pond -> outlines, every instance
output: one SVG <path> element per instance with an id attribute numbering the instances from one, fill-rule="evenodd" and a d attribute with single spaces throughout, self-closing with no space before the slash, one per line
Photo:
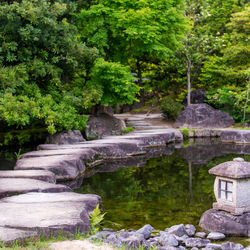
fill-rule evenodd
<path id="1" fill-rule="evenodd" d="M 180 223 L 198 225 L 200 217 L 204 211 L 211 208 L 214 200 L 213 185 L 215 177 L 208 174 L 208 170 L 218 164 L 240 156 L 250 162 L 249 147 L 237 145 L 224 144 L 209 141 L 181 147 L 176 149 L 166 151 L 167 155 L 163 155 L 151 159 L 145 160 L 144 164 L 137 164 L 143 159 L 138 159 L 137 163 L 134 160 L 134 166 L 126 167 L 126 163 L 117 163 L 116 169 L 113 163 L 108 163 L 104 166 L 95 169 L 88 178 L 84 178 L 81 187 L 75 191 L 81 193 L 92 193 L 100 195 L 102 198 L 105 217 L 104 227 L 109 227 L 119 229 L 123 228 L 128 229 L 130 228 L 137 229 L 146 224 L 150 224 L 157 229 L 163 230 L 167 227 Z"/>
<path id="2" fill-rule="evenodd" d="M 239 145 L 235 144 L 222 144 L 219 140 L 212 140 L 200 140 L 190 141 L 181 145 L 169 145 L 165 147 L 152 148 L 146 156 L 142 156 L 132 157 L 125 160 L 115 161 L 110 161 L 100 166 L 88 170 L 82 179 L 73 182 L 73 184 L 79 187 L 73 191 L 80 193 L 91 193 L 101 195 L 103 203 L 103 209 L 106 214 L 103 227 L 107 227 L 117 229 L 138 229 L 146 224 L 150 224 L 155 228 L 161 230 L 176 224 L 192 224 L 197 227 L 201 216 L 203 212 L 211 208 L 214 200 L 213 185 L 215 177 L 208 174 L 208 170 L 216 165 L 239 156 L 250 162 L 250 146 Z M 13 169 L 16 159 L 21 151 L 21 154 L 35 149 L 33 148 L 23 148 L 19 153 L 19 149 L 0 151 L 0 170 L 6 170 Z M 245 245 L 249 245 L 249 239 L 240 238 L 233 238 L 232 241 L 241 243 Z"/>

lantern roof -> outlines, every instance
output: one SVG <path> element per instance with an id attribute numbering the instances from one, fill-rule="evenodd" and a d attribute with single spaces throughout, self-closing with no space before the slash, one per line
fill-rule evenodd
<path id="1" fill-rule="evenodd" d="M 227 177 L 235 179 L 239 179 L 250 178 L 250 162 L 246 162 L 243 158 L 234 158 L 233 161 L 230 161 L 222 163 L 216 166 L 209 170 L 209 173 L 212 174 L 223 177 Z"/>

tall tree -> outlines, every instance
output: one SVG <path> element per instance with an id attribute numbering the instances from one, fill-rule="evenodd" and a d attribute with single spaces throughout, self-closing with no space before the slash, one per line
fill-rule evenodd
<path id="1" fill-rule="evenodd" d="M 202 77 L 203 82 L 212 84 L 218 87 L 224 86 L 223 89 L 225 91 L 220 91 L 220 95 L 227 96 L 230 92 L 231 100 L 231 105 L 235 105 L 235 109 L 241 110 L 241 113 L 237 119 L 244 121 L 246 118 L 246 113 L 250 114 L 250 106 L 248 105 L 249 97 L 249 83 L 250 75 L 249 64 L 250 60 L 249 37 L 250 27 L 249 22 L 250 14 L 250 7 L 245 6 L 242 11 L 237 12 L 233 14 L 230 22 L 226 26 L 230 33 L 224 35 L 225 46 L 221 49 L 220 54 L 210 57 L 203 68 Z"/>
<path id="2" fill-rule="evenodd" d="M 141 83 L 142 75 L 142 63 L 156 63 L 162 60 L 172 54 L 180 44 L 179 41 L 183 38 L 184 32 L 183 0 L 143 0 L 139 1 L 135 0 L 118 1 L 114 0 L 98 0 L 88 9 L 83 9 L 79 15 L 79 21 L 78 26 L 81 32 L 83 39 L 87 44 L 98 48 L 106 60 L 118 61 L 124 64 L 129 64 L 131 68 L 135 70 L 139 79 L 139 83 Z"/>

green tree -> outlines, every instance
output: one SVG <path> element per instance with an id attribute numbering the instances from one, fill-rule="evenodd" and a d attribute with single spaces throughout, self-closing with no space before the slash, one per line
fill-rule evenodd
<path id="1" fill-rule="evenodd" d="M 227 25 L 228 30 L 230 31 L 230 35 L 225 34 L 225 43 L 220 55 L 211 56 L 207 62 L 206 62 L 202 71 L 202 78 L 203 82 L 219 87 L 219 89 L 212 93 L 211 99 L 216 103 L 219 100 L 223 104 L 234 108 L 234 111 L 237 110 L 237 116 L 234 117 L 239 121 L 244 121 L 246 118 L 246 113 L 249 117 L 250 109 L 248 104 L 249 98 L 249 83 L 250 75 L 249 64 L 250 60 L 249 45 L 249 40 L 248 36 L 250 29 L 249 20 L 250 14 L 250 7 L 245 6 L 245 8 L 241 11 L 233 14 L 231 20 Z M 224 85 L 221 89 L 220 87 Z"/>
<path id="2" fill-rule="evenodd" d="M 158 63 L 165 58 L 172 54 L 180 44 L 179 41 L 183 37 L 184 27 L 183 4 L 183 0 L 144 0 L 140 1 L 132 0 L 125 1 L 105 0 L 98 0 L 88 9 L 83 9 L 78 16 L 78 26 L 83 39 L 87 44 L 98 48 L 105 59 L 131 65 L 129 66 L 136 72 L 140 84 L 142 80 L 142 68 L 144 63 Z"/>
<path id="3" fill-rule="evenodd" d="M 3 126 L 7 126 L 21 128 L 31 126 L 46 126 L 50 133 L 62 130 L 83 129 L 87 119 L 84 114 L 93 105 L 97 103 L 112 104 L 116 100 L 122 103 L 134 101 L 138 89 L 135 85 L 128 69 L 122 65 L 101 60 L 99 51 L 95 48 L 88 47 L 79 39 L 77 27 L 72 24 L 74 18 L 66 19 L 70 16 L 69 12 L 75 9 L 75 4 L 71 1 L 24 0 L 19 2 L 15 1 L 9 3 L 4 1 L 0 3 L 0 121 Z"/>

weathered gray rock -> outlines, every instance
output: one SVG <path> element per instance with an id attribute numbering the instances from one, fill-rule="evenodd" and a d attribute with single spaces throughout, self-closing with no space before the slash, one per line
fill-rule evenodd
<path id="1" fill-rule="evenodd" d="M 207 234 L 208 233 L 202 232 L 198 232 L 194 235 L 197 237 L 202 238 L 206 238 Z"/>
<path id="2" fill-rule="evenodd" d="M 206 99 L 206 95 L 204 91 L 200 90 L 195 90 L 191 91 L 190 95 L 191 103 L 193 104 L 197 104 L 204 103 L 204 102 Z M 187 96 L 186 96 L 183 102 L 184 105 L 187 105 Z"/>
<path id="3" fill-rule="evenodd" d="M 203 250 L 221 250 L 221 245 L 219 244 L 210 243 L 204 248 L 201 249 Z"/>
<path id="4" fill-rule="evenodd" d="M 0 242 L 4 243 L 7 246 L 11 245 L 11 243 L 20 243 L 24 241 L 25 239 L 36 240 L 36 239 L 38 236 L 37 232 L 33 231 L 28 231 L 16 229 L 12 228 L 0 227 Z"/>
<path id="5" fill-rule="evenodd" d="M 217 110 L 213 108 L 207 104 L 203 103 L 205 104 L 194 104 L 188 105 L 185 109 L 179 116 L 176 121 L 174 125 L 175 127 L 196 128 L 221 128 L 228 127 L 234 124 L 234 122 L 233 118 L 226 113 L 220 110 Z"/>
<path id="6" fill-rule="evenodd" d="M 99 232 L 98 232 L 94 235 L 90 236 L 88 239 L 93 240 L 97 240 L 95 239 L 101 240 L 105 240 L 108 236 L 113 235 L 116 237 L 115 233 L 108 231 L 101 231 Z"/>
<path id="7" fill-rule="evenodd" d="M 222 142 L 232 143 L 243 144 L 250 144 L 250 130 L 238 130 L 234 129 L 236 130 L 225 130 L 221 131 L 221 138 Z"/>
<path id="8" fill-rule="evenodd" d="M 46 192 L 44 193 L 53 192 L 55 193 L 60 192 L 71 192 L 72 190 L 68 187 L 64 185 L 54 184 L 46 182 L 33 179 L 17 178 L 2 178 L 4 179 L 0 179 L 0 198 L 5 197 L 12 196 L 17 194 L 21 194 L 31 192 Z"/>
<path id="9" fill-rule="evenodd" d="M 158 242 L 159 237 L 151 237 L 153 238 L 149 238 L 147 241 L 147 245 L 151 248 L 155 248 L 153 247 L 159 246 L 159 240 Z"/>
<path id="10" fill-rule="evenodd" d="M 144 237 L 144 239 L 148 239 L 150 236 L 153 230 L 153 227 L 150 225 L 148 224 L 136 231 L 137 235 L 138 233 L 143 235 Z"/>
<path id="11" fill-rule="evenodd" d="M 14 171 L 10 170 L 11 171 L 0 171 L 0 179 L 7 178 L 20 178 L 25 179 L 23 178 L 35 179 L 51 183 L 55 183 L 56 181 L 56 179 L 55 174 L 50 171 L 42 170 L 18 170 Z"/>
<path id="12" fill-rule="evenodd" d="M 122 133 L 126 126 L 124 121 L 117 119 L 116 117 L 105 114 L 101 114 L 97 116 L 90 116 L 90 117 L 87 123 L 86 130 L 85 128 L 86 137 L 88 140 L 99 139 L 106 135 L 118 135 Z"/>
<path id="13" fill-rule="evenodd" d="M 249 228 L 250 222 L 250 213 L 243 213 L 245 214 L 239 216 L 235 216 L 229 213 L 212 209 L 205 211 L 202 216 L 200 220 L 199 226 L 203 229 L 210 232 L 214 231 L 216 232 L 220 232 L 226 235 L 241 236 L 250 236 Z"/>
<path id="14" fill-rule="evenodd" d="M 86 141 L 83 137 L 80 131 L 78 130 L 74 130 L 70 131 L 67 131 L 61 132 L 51 135 L 48 136 L 46 140 L 46 143 L 49 144 L 73 144 L 80 143 Z"/>
<path id="15" fill-rule="evenodd" d="M 111 244 L 112 245 L 116 247 L 121 247 L 122 245 L 122 244 L 121 240 L 117 238 L 116 234 L 113 233 L 113 234 L 108 235 L 105 241 L 105 243 Z"/>
<path id="16" fill-rule="evenodd" d="M 186 247 L 196 247 L 200 248 L 205 247 L 210 243 L 210 240 L 206 239 L 194 238 L 188 238 L 185 242 Z"/>
<path id="17" fill-rule="evenodd" d="M 208 234 L 207 238 L 211 240 L 222 240 L 226 238 L 226 236 L 222 233 L 216 232 L 212 232 Z"/>
<path id="18" fill-rule="evenodd" d="M 137 249 L 142 246 L 144 245 L 144 240 L 145 242 L 144 236 L 141 234 L 134 233 L 129 236 L 130 237 L 125 238 L 121 238 L 119 236 L 119 239 L 121 239 L 122 244 L 125 244 L 126 245 L 128 249 Z"/>
<path id="19" fill-rule="evenodd" d="M 230 250 L 228 249 L 233 250 L 242 250 L 245 248 L 240 244 L 235 244 L 232 242 L 226 242 L 221 244 L 221 249 L 224 250 Z"/>
<path id="20" fill-rule="evenodd" d="M 3 227 L 23 229 L 37 232 L 41 234 L 48 234 L 46 235 L 61 233 L 62 231 L 65 233 L 88 232 L 90 228 L 89 215 L 100 201 L 100 197 L 96 195 L 87 196 L 73 193 L 61 193 L 57 194 L 53 193 L 47 194 L 37 193 L 17 196 L 3 199 L 0 203 L 0 209 L 1 213 L 0 220 L 0 226 Z"/>
<path id="21" fill-rule="evenodd" d="M 179 245 L 179 243 L 175 236 L 172 234 L 170 234 L 166 232 L 161 231 L 160 234 L 159 241 L 162 245 L 173 246 L 175 247 Z"/>
<path id="22" fill-rule="evenodd" d="M 185 228 L 186 227 L 182 224 L 179 225 L 175 225 L 169 228 L 167 231 L 169 234 L 173 234 L 180 237 L 188 233 L 186 232 Z"/>
<path id="23" fill-rule="evenodd" d="M 187 238 L 189 238 L 189 236 L 185 234 L 186 235 L 180 236 L 182 237 L 176 236 L 175 237 L 178 241 L 180 244 L 184 244 Z"/>
<path id="24" fill-rule="evenodd" d="M 56 175 L 56 179 L 59 180 L 63 180 L 72 179 L 76 178 L 79 174 L 84 172 L 85 170 L 85 166 L 80 156 L 78 155 L 61 155 L 57 156 L 39 157 L 26 158 L 18 160 L 15 167 L 15 170 L 48 170 L 52 172 Z"/>
<path id="25" fill-rule="evenodd" d="M 196 231 L 196 230 L 195 226 L 191 224 L 187 224 L 186 226 L 185 224 L 185 230 L 187 234 L 189 237 L 193 237 L 195 235 Z"/>
<path id="26" fill-rule="evenodd" d="M 180 248 L 179 247 L 167 246 L 160 246 L 162 247 L 157 247 L 157 250 L 180 250 Z"/>

